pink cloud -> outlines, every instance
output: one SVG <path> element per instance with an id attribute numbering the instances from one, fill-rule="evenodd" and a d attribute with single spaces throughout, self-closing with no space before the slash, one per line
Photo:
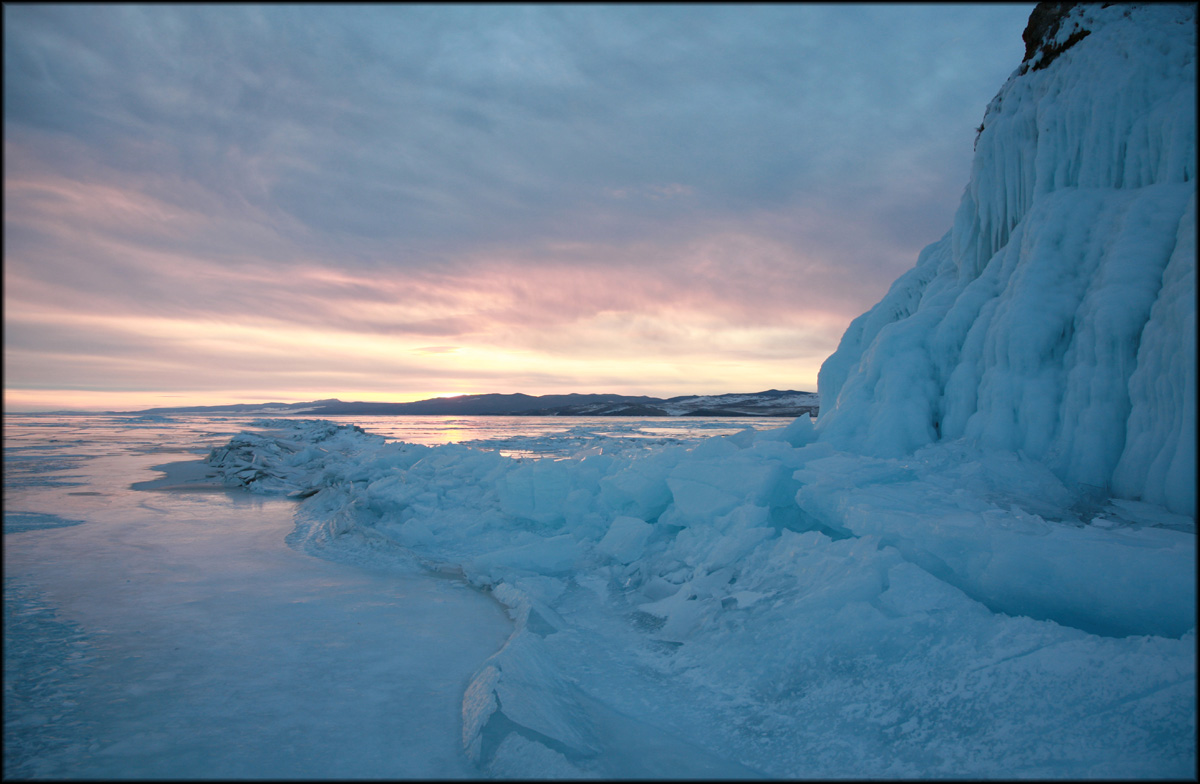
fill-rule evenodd
<path id="1" fill-rule="evenodd" d="M 837 261 L 837 248 L 802 244 L 803 227 L 823 222 L 826 235 L 844 228 L 819 211 L 768 214 L 665 229 L 660 237 L 599 242 L 537 243 L 445 251 L 440 264 L 405 264 L 405 249 L 352 244 L 348 261 L 319 246 L 274 234 L 254 216 L 242 217 L 187 208 L 188 199 L 157 198 L 133 183 L 87 182 L 25 174 L 6 180 L 6 226 L 18 239 L 5 248 L 5 322 L 20 339 L 6 340 L 6 375 L 12 387 L 51 388 L 81 386 L 216 392 L 233 389 L 324 389 L 324 396 L 344 395 L 346 389 L 404 397 L 406 390 L 557 391 L 608 389 L 659 394 L 774 387 L 815 388 L 816 371 L 863 304 L 864 281 Z M 244 253 L 231 252 L 228 236 L 252 238 Z"/>

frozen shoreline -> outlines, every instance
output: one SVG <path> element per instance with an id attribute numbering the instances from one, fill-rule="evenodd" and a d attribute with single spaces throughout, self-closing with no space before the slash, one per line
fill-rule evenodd
<path id="1" fill-rule="evenodd" d="M 933 446 L 901 460 L 846 454 L 814 440 L 813 425 L 803 419 L 776 430 L 748 430 L 682 445 L 633 450 L 599 435 L 572 458 L 520 459 L 455 444 L 434 447 L 392 442 L 350 426 L 318 421 L 271 421 L 269 431 L 242 432 L 210 454 L 212 464 L 261 495 L 300 497 L 291 543 L 306 552 L 364 564 L 399 551 L 461 574 L 506 605 L 516 631 L 474 677 L 464 697 L 464 747 L 488 775 L 520 777 L 653 776 L 865 777 L 1060 775 L 1065 754 L 1079 777 L 1173 776 L 1194 766 L 1195 524 L 1154 505 L 1089 500 L 1063 486 L 1044 466 L 1013 455 L 956 444 Z M 689 768 L 662 773 L 650 745 L 628 743 L 630 735 L 661 739 Z"/>

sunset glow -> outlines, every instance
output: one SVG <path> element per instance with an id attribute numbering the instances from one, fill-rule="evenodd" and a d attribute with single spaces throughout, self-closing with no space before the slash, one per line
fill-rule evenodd
<path id="1" fill-rule="evenodd" d="M 1027 6 L 932 7 L 628 7 L 468 9 L 211 6 L 17 6 L 5 6 L 5 410 L 130 410 L 153 406 L 320 399 L 404 402 L 448 394 L 606 392 L 662 396 L 784 389 L 816 390 L 816 374 L 852 318 L 870 306 L 949 222 L 970 160 L 971 129 L 1014 58 Z M 853 37 L 860 52 L 850 58 L 837 42 Z M 718 33 L 726 44 L 717 58 L 707 40 Z M 909 57 L 932 46 L 939 58 Z"/>

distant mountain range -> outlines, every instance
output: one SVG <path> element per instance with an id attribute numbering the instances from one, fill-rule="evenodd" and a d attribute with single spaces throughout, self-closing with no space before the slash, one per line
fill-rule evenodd
<path id="1" fill-rule="evenodd" d="M 492 415 L 525 416 L 621 416 L 654 417 L 660 416 L 743 417 L 749 416 L 794 417 L 806 414 L 815 416 L 818 411 L 818 395 L 812 392 L 770 390 L 757 393 L 736 393 L 708 396 L 682 396 L 665 399 L 646 396 L 631 396 L 612 394 L 577 394 L 533 396 L 522 394 L 483 394 L 438 398 L 406 403 L 348 402 L 332 399 L 300 403 L 274 403 L 155 408 L 129 413 L 152 414 L 202 413 L 340 415 Z"/>

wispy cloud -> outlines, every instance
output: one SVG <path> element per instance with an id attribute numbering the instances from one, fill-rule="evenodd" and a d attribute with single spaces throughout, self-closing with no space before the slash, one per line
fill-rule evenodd
<path id="1" fill-rule="evenodd" d="M 24 389 L 212 389 L 214 370 L 231 377 L 220 389 L 392 389 L 398 396 L 471 383 L 579 391 L 604 382 L 651 393 L 716 392 L 759 385 L 813 388 L 817 369 L 851 318 L 873 303 L 923 246 L 947 229 L 968 170 L 972 127 L 1021 52 L 1020 32 L 1031 6 L 67 6 L 5 5 L 5 274 L 6 384 Z"/>

